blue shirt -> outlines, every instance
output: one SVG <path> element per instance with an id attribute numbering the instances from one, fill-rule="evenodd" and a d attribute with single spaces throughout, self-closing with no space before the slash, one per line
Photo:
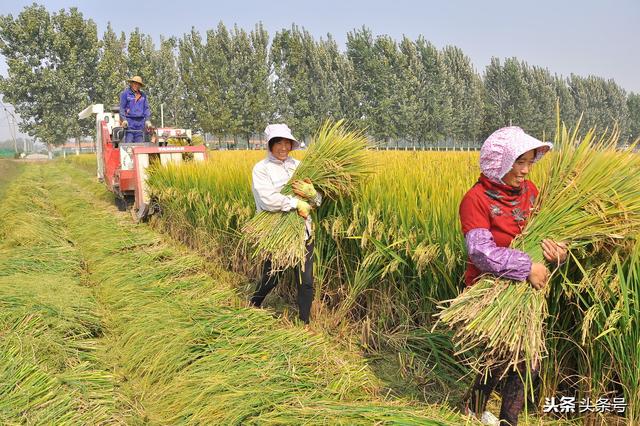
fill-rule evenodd
<path id="1" fill-rule="evenodd" d="M 127 88 L 122 92 L 120 96 L 119 113 L 122 118 L 131 119 L 141 119 L 148 120 L 151 114 L 146 94 L 140 91 L 140 98 L 136 101 L 134 93 L 131 88 Z"/>

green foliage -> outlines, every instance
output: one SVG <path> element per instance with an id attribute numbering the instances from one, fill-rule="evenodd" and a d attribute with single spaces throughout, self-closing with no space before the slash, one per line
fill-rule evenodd
<path id="1" fill-rule="evenodd" d="M 351 83 L 352 70 L 346 58 L 340 53 L 334 40 L 329 35 L 327 39 L 315 41 L 311 33 L 294 25 L 290 28 L 276 33 L 271 47 L 269 59 L 273 65 L 274 119 L 287 122 L 301 138 L 307 138 L 316 132 L 323 121 L 328 118 L 342 118 L 351 111 L 346 111 L 345 104 L 350 93 L 347 89 Z"/>
<path id="2" fill-rule="evenodd" d="M 452 111 L 452 101 L 446 89 L 447 73 L 443 60 L 443 55 L 429 42 L 420 36 L 415 43 L 419 60 L 422 66 L 417 65 L 418 83 L 416 96 L 420 104 L 416 112 L 414 141 L 422 141 L 426 143 L 439 141 L 447 137 L 451 127 Z"/>
<path id="3" fill-rule="evenodd" d="M 574 122 L 584 113 L 584 124 L 601 128 L 616 123 L 624 140 L 638 135 L 637 102 L 612 80 L 572 75 L 567 79 L 513 58 L 493 58 L 481 77 L 462 50 L 452 45 L 439 50 L 421 36 L 414 40 L 404 37 L 399 42 L 386 35 L 375 36 L 366 26 L 347 33 L 346 52 L 341 52 L 331 34 L 318 39 L 297 25 L 276 32 L 270 44 L 268 32 L 258 23 L 250 32 L 235 25 L 229 30 L 222 22 L 202 35 L 194 29 L 178 38 L 161 38 L 158 46 L 137 27 L 129 34 L 116 34 L 110 23 L 99 41 L 93 21 L 84 19 L 75 8 L 50 14 L 42 5 L 27 6 L 16 19 L 9 14 L 0 18 L 0 50 L 8 60 L 9 76 L 0 80 L 0 89 L 24 119 L 20 129 L 49 143 L 60 144 L 70 137 L 94 132 L 89 121 L 79 125 L 75 114 L 90 103 L 115 104 L 128 76 L 140 75 L 145 81 L 154 124 L 160 123 L 160 104 L 164 105 L 165 125 L 194 128 L 230 140 L 237 146 L 262 131 L 270 121 L 286 122 L 302 140 L 314 134 L 325 119 L 346 119 L 377 141 L 427 146 L 439 142 L 459 144 L 476 143 L 501 125 L 518 125 L 536 136 L 551 138 L 554 128 L 554 107 L 557 99 L 566 120 Z"/>
<path id="4" fill-rule="evenodd" d="M 89 103 L 96 96 L 96 82 L 95 77 L 98 64 L 98 42 L 96 24 L 91 20 L 85 20 L 76 7 L 51 14 L 43 7 L 35 4 L 26 8 L 15 18 L 11 15 L 0 16 L 0 52 L 7 58 L 8 76 L 0 81 L 0 90 L 7 101 L 12 103 L 23 120 L 19 123 L 20 131 L 54 145 L 63 144 L 68 138 L 81 135 L 83 130 L 77 117 L 80 107 Z M 91 126 L 85 124 L 85 130 Z"/>
<path id="5" fill-rule="evenodd" d="M 119 104 L 119 94 L 125 87 L 125 81 L 127 77 L 125 34 L 121 33 L 119 37 L 113 30 L 109 23 L 100 43 L 100 58 L 97 70 L 96 95 L 95 102 L 103 103 L 107 107 L 114 106 Z"/>
<path id="6" fill-rule="evenodd" d="M 187 90 L 187 102 L 193 112 L 194 117 L 200 125 L 201 129 L 221 137 L 227 133 L 232 124 L 232 118 L 228 100 L 232 96 L 229 92 L 230 69 L 230 63 L 227 53 L 230 49 L 228 31 L 221 22 L 216 29 L 207 31 L 206 40 L 194 29 L 179 41 L 179 52 L 178 61 L 181 78 Z"/>
<path id="7" fill-rule="evenodd" d="M 180 77 L 176 55 L 177 40 L 173 38 L 166 39 L 161 37 L 159 49 L 153 50 L 150 56 L 151 78 L 149 78 L 147 91 L 152 107 L 152 120 L 156 126 L 161 126 L 160 105 L 163 104 L 164 126 L 171 127 L 190 127 L 193 121 L 183 100 L 186 89 Z"/>
<path id="8" fill-rule="evenodd" d="M 185 115 L 188 122 L 190 117 L 197 123 L 196 127 L 222 138 L 226 135 L 242 135 L 246 137 L 262 131 L 271 117 L 271 86 L 269 81 L 268 42 L 268 35 L 262 26 L 258 25 L 249 33 L 236 26 L 230 33 L 222 22 L 216 29 L 207 31 L 205 42 L 197 31 L 193 30 L 179 41 L 178 67 L 185 94 Z"/>
<path id="9" fill-rule="evenodd" d="M 231 88 L 233 95 L 233 102 L 231 106 L 231 113 L 235 123 L 233 127 L 229 129 L 229 133 L 242 135 L 248 138 L 251 134 L 261 133 L 268 123 L 271 117 L 271 87 L 269 83 L 269 75 L 270 69 L 268 59 L 268 50 L 269 36 L 260 23 L 249 33 L 235 26 L 231 36 L 232 54 L 230 61 L 230 68 L 232 73 Z"/>
<path id="10" fill-rule="evenodd" d="M 621 132 L 623 136 L 627 136 L 629 113 L 628 109 L 626 92 L 612 80 L 606 80 L 602 78 L 594 76 L 583 77 L 572 74 L 568 81 L 569 89 L 573 96 L 576 112 L 583 115 L 583 124 L 590 127 L 596 127 L 602 131 L 615 125 Z"/>
<path id="11" fill-rule="evenodd" d="M 347 55 L 353 65 L 355 79 L 353 96 L 358 100 L 358 114 L 368 132 L 378 140 L 397 139 L 400 135 L 401 120 L 400 105 L 405 102 L 404 94 L 400 88 L 400 55 L 396 42 L 388 36 L 379 36 L 374 39 L 370 30 L 364 27 L 358 30 L 354 30 L 347 35 Z M 409 111 L 404 111 L 405 116 Z"/>
<path id="12" fill-rule="evenodd" d="M 555 104 L 559 97 L 562 104 L 565 98 L 570 97 L 569 93 L 560 93 L 567 88 L 560 82 L 553 78 L 547 69 L 531 66 L 514 58 L 507 58 L 502 66 L 498 58 L 493 58 L 485 70 L 484 80 L 485 92 L 485 133 L 488 134 L 497 128 L 510 125 L 517 125 L 523 127 L 526 131 L 539 137 L 552 134 L 555 130 Z M 561 109 L 563 116 L 569 116 L 573 119 L 573 109 L 566 106 L 567 112 Z"/>
<path id="13" fill-rule="evenodd" d="M 442 52 L 446 75 L 446 91 L 451 102 L 452 112 L 450 126 L 444 134 L 456 141 L 479 141 L 482 135 L 484 105 L 482 101 L 484 94 L 484 89 L 481 78 L 474 69 L 468 57 L 458 47 L 448 46 Z"/>
<path id="14" fill-rule="evenodd" d="M 640 94 L 630 93 L 627 101 L 627 105 L 629 112 L 629 129 L 630 139 L 633 140 L 640 138 Z"/>

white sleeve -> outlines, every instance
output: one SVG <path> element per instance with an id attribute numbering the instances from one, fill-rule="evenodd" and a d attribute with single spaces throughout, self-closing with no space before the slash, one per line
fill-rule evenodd
<path id="1" fill-rule="evenodd" d="M 291 196 L 287 196 L 279 192 L 274 186 L 265 169 L 256 165 L 253 170 L 252 177 L 252 184 L 254 192 L 257 196 L 263 210 L 275 212 L 276 211 L 289 211 L 297 208 L 298 198 Z"/>

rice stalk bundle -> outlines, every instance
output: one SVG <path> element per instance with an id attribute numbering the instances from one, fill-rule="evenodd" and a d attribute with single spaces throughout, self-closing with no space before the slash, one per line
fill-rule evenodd
<path id="1" fill-rule="evenodd" d="M 582 140 L 578 140 L 577 133 L 579 126 L 571 133 L 563 126 L 557 130 L 556 143 L 559 152 L 551 154 L 549 175 L 542 185 L 534 211 L 523 233 L 513 241 L 512 247 L 530 254 L 532 262 L 544 262 L 541 246 L 542 238 L 568 242 L 571 261 L 579 265 L 581 260 L 575 253 L 586 253 L 603 244 L 616 245 L 620 240 L 640 232 L 640 169 L 638 159 L 632 148 L 620 152 L 616 149 L 618 136 L 616 132 L 598 138 L 592 128 Z M 547 314 L 547 296 L 550 286 L 541 291 L 534 290 L 527 282 L 516 282 L 487 276 L 454 299 L 442 303 L 438 321 L 454 330 L 454 340 L 459 353 L 475 352 L 468 360 L 473 368 L 484 370 L 499 363 L 517 367 L 523 360 L 528 371 L 545 355 L 544 325 Z M 557 275 L 557 268 L 552 271 L 552 278 Z"/>
<path id="2" fill-rule="evenodd" d="M 351 195 L 358 187 L 359 182 L 372 171 L 372 165 L 367 154 L 367 140 L 362 132 L 349 130 L 343 120 L 336 123 L 326 122 L 319 130 L 308 150 L 305 157 L 281 192 L 286 195 L 293 195 L 291 185 L 295 180 L 310 179 L 316 188 L 326 198 L 334 200 Z M 256 215 L 243 226 L 243 239 L 254 247 L 254 257 L 271 259 L 274 269 L 282 269 L 302 264 L 305 256 L 305 221 L 294 212 L 269 212 L 263 211 Z"/>

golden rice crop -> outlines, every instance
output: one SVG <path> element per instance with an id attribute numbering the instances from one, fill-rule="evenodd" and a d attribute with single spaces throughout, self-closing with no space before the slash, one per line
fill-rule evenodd
<path id="1" fill-rule="evenodd" d="M 435 359 L 447 359 L 447 365 L 434 366 L 434 371 L 455 371 L 459 368 L 451 358 L 452 346 L 440 337 L 417 331 L 431 326 L 438 302 L 455 298 L 462 280 L 465 257 L 464 241 L 459 227 L 458 208 L 462 196 L 475 182 L 479 174 L 478 154 L 465 152 L 419 152 L 373 151 L 369 153 L 376 168 L 374 174 L 363 183 L 353 198 L 323 205 L 317 212 L 315 233 L 316 249 L 316 302 L 330 324 L 346 320 L 362 331 L 363 343 L 376 346 L 381 336 L 399 350 L 402 345 L 427 356 L 442 351 Z M 530 332 L 541 337 L 526 341 L 519 337 L 523 324 L 487 319 L 492 334 L 513 337 L 514 342 L 503 342 L 501 348 L 540 348 L 542 343 L 551 348 L 550 357 L 542 359 L 545 395 L 553 395 L 561 388 L 586 396 L 608 388 L 621 374 L 610 365 L 625 365 L 611 359 L 612 347 L 601 338 L 592 346 L 582 338 L 582 321 L 589 321 L 587 313 L 599 307 L 610 309 L 602 300 L 588 294 L 590 276 L 596 273 L 599 264 L 617 250 L 625 257 L 628 249 L 613 233 L 603 243 L 591 244 L 586 240 L 573 238 L 572 260 L 554 275 L 554 285 L 549 287 L 546 301 L 525 287 L 500 283 L 490 289 L 478 284 L 476 292 L 484 288 L 487 301 L 505 291 L 514 292 L 522 303 L 510 303 L 502 315 L 548 310 L 550 316 L 539 318 Z M 264 151 L 214 152 L 206 164 L 164 168 L 155 171 L 149 182 L 164 212 L 158 222 L 176 235 L 208 251 L 224 249 L 222 253 L 237 270 L 255 277 L 257 272 L 249 250 L 241 242 L 240 229 L 253 215 L 253 201 L 250 189 L 251 167 L 266 155 Z M 565 161 L 577 171 L 588 165 L 586 161 L 567 160 L 561 148 L 534 167 L 531 180 L 548 193 L 564 190 L 546 183 L 553 161 Z M 618 293 L 614 278 L 601 276 L 598 294 L 608 291 L 629 301 L 640 300 L 640 293 Z M 584 207 L 590 218 L 597 218 L 602 207 L 613 208 L 611 193 L 601 193 L 602 200 Z M 623 180 L 634 167 L 636 154 L 615 176 L 603 178 Z M 610 158 L 619 155 L 611 144 L 602 154 L 599 161 L 618 161 Z M 580 230 L 580 218 L 567 218 L 568 231 Z M 545 236 L 561 239 L 571 236 L 541 227 Z M 579 192 L 573 192 L 566 206 L 580 205 Z M 282 286 L 277 290 L 286 297 L 293 293 L 291 287 Z M 565 133 L 563 137 L 576 141 L 579 135 Z M 591 175 L 591 182 L 597 182 L 600 176 L 596 173 Z M 634 360 L 632 352 L 622 349 L 616 353 L 626 353 Z M 534 253 L 539 249 L 536 242 L 529 246 Z M 629 389 L 630 396 L 640 388 L 636 386 Z M 590 133 L 591 142 L 602 141 Z M 584 229 L 594 229 L 591 222 Z M 294 153 L 299 159 L 304 153 Z"/>
<path id="2" fill-rule="evenodd" d="M 455 294 L 463 266 L 463 244 L 458 228 L 457 207 L 464 193 L 478 179 L 477 153 L 399 152 L 372 152 L 368 154 L 375 165 L 374 173 L 356 189 L 354 198 L 322 205 L 317 214 L 315 232 L 317 265 L 315 269 L 318 297 L 346 315 L 369 316 L 377 321 L 382 318 L 390 328 L 408 320 L 426 322 L 434 302 Z M 250 271 L 251 254 L 241 241 L 241 228 L 254 214 L 255 208 L 251 190 L 251 170 L 254 164 L 265 157 L 265 151 L 225 152 L 212 151 L 206 164 L 171 165 L 155 170 L 149 178 L 150 187 L 162 209 L 162 222 L 178 234 L 210 249 L 216 245 L 225 247 L 225 253 L 234 253 L 230 260 L 244 272 Z M 382 262 L 363 262 L 368 257 L 380 257 Z M 294 152 L 301 159 L 305 152 Z M 384 263 L 386 271 L 378 266 Z"/>

